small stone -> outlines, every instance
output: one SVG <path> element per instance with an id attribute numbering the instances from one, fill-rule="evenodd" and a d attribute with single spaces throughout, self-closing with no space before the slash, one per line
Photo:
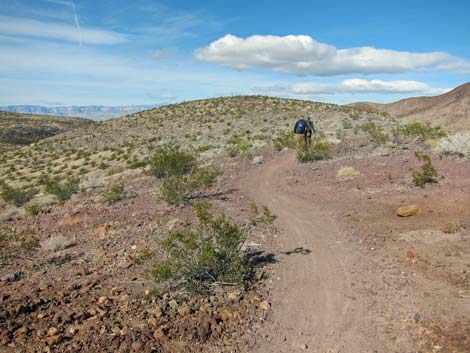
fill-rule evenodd
<path id="1" fill-rule="evenodd" d="M 261 301 L 258 306 L 260 309 L 265 310 L 265 311 L 269 309 L 269 303 L 265 300 L 263 301 Z"/>
<path id="2" fill-rule="evenodd" d="M 413 249 L 409 249 L 408 251 L 407 249 L 407 255 L 406 253 L 407 258 L 411 259 L 415 257 L 415 253 L 414 253 Z"/>
<path id="3" fill-rule="evenodd" d="M 190 314 L 191 312 L 191 310 L 189 306 L 185 305 L 184 305 L 179 308 L 178 309 L 178 313 L 182 316 L 186 316 Z"/>
<path id="4" fill-rule="evenodd" d="M 51 346 L 56 344 L 60 342 L 62 338 L 62 336 L 60 335 L 52 335 L 54 336 L 46 337 L 45 340 L 47 344 L 47 345 Z"/>
<path id="5" fill-rule="evenodd" d="M 308 345 L 307 344 L 303 344 L 301 347 L 302 349 L 307 350 L 308 349 Z"/>
<path id="6" fill-rule="evenodd" d="M 252 163 L 252 164 L 257 165 L 262 164 L 264 160 L 264 157 L 262 156 L 257 156 L 253 158 Z"/>
<path id="7" fill-rule="evenodd" d="M 419 213 L 420 212 L 420 208 L 416 205 L 413 204 L 413 205 L 404 206 L 397 209 L 396 214 L 400 217 L 408 217 L 413 216 Z"/>
<path id="8" fill-rule="evenodd" d="M 229 292 L 227 296 L 229 300 L 236 300 L 237 298 L 238 297 L 236 293 L 232 292 L 230 294 Z"/>
<path id="9" fill-rule="evenodd" d="M 52 336 L 56 335 L 58 331 L 57 328 L 53 327 L 50 327 L 48 331 L 48 335 L 51 336 Z"/>
<path id="10" fill-rule="evenodd" d="M 102 297 L 99 297 L 98 301 L 98 305 L 102 305 L 108 302 L 109 301 L 108 297 L 104 296 L 100 296 Z"/>
<path id="11" fill-rule="evenodd" d="M 110 231 L 111 227 L 107 224 L 103 224 L 99 226 L 95 229 L 94 235 L 98 237 L 101 237 L 105 235 Z"/>

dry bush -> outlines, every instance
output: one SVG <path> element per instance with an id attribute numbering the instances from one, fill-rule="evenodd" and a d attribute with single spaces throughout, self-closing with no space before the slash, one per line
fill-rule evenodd
<path id="1" fill-rule="evenodd" d="M 453 135 L 446 139 L 442 139 L 439 143 L 438 149 L 441 153 L 449 155 L 455 155 L 466 158 L 470 158 L 470 132 L 464 132 Z"/>
<path id="2" fill-rule="evenodd" d="M 350 180 L 355 178 L 361 175 L 361 173 L 353 167 L 349 166 L 346 166 L 339 169 L 338 168 L 337 175 L 337 179 L 340 180 Z"/>

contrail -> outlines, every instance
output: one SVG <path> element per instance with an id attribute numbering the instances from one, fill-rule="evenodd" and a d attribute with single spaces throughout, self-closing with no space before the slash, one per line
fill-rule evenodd
<path id="1" fill-rule="evenodd" d="M 75 25 L 76 25 L 79 35 L 79 40 L 80 48 L 82 45 L 82 34 L 80 25 L 76 9 L 76 7 L 73 1 L 71 1 L 70 4 L 73 10 L 74 16 Z"/>
<path id="2" fill-rule="evenodd" d="M 71 7 L 73 12 L 75 25 L 77 29 L 79 36 L 79 44 L 81 48 L 83 42 L 82 33 L 76 8 L 75 4 L 73 0 L 67 1 L 69 0 L 45 0 L 48 2 L 58 4 L 65 6 Z"/>

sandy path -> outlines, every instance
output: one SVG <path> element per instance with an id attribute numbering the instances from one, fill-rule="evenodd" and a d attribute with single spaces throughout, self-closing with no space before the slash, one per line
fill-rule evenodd
<path id="1" fill-rule="evenodd" d="M 265 337 L 260 337 L 255 352 L 293 352 L 306 350 L 316 352 L 373 352 L 378 342 L 372 342 L 374 334 L 374 325 L 367 319 L 366 305 L 355 297 L 350 271 L 351 266 L 360 260 L 358 249 L 350 242 L 346 241 L 345 236 L 336 222 L 318 206 L 304 200 L 297 195 L 281 191 L 285 181 L 284 172 L 291 170 L 296 162 L 294 155 L 283 153 L 271 161 L 259 167 L 242 180 L 240 185 L 255 202 L 268 206 L 278 218 L 277 222 L 285 231 L 277 253 L 279 262 L 272 287 L 273 315 L 265 330 Z"/>

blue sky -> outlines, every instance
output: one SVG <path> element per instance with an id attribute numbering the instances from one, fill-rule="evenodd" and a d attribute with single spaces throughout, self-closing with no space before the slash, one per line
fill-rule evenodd
<path id="1" fill-rule="evenodd" d="M 293 0 L 287 1 L 202 1 L 100 0 L 4 0 L 0 11 L 0 105 L 32 104 L 45 105 L 132 105 L 166 103 L 225 95 L 255 93 L 341 103 L 366 100 L 388 102 L 411 96 L 439 94 L 470 80 L 470 2 L 462 0 L 443 1 L 342 1 L 338 0 L 322 1 Z"/>

